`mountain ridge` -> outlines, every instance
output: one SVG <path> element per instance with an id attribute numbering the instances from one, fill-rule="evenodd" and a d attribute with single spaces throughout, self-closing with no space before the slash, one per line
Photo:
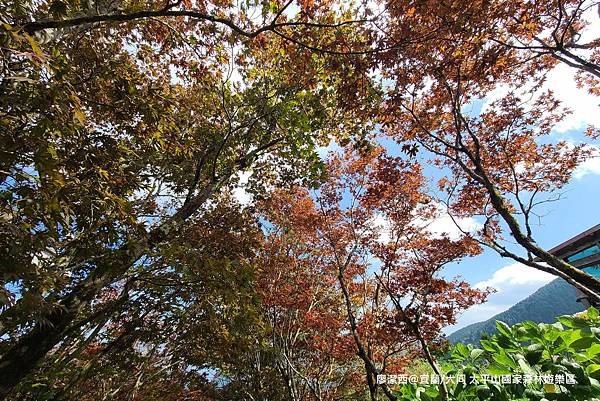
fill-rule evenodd
<path id="1" fill-rule="evenodd" d="M 468 343 L 478 343 L 482 334 L 491 335 L 495 333 L 496 329 L 495 322 L 499 320 L 511 325 L 527 320 L 533 321 L 537 323 L 553 323 L 557 316 L 577 313 L 585 309 L 581 303 L 576 302 L 576 292 L 575 288 L 562 279 L 558 278 L 542 287 L 532 294 L 505 311 L 497 314 L 487 320 L 469 325 L 458 330 L 448 336 L 448 340 L 454 344 L 459 342 Z"/>

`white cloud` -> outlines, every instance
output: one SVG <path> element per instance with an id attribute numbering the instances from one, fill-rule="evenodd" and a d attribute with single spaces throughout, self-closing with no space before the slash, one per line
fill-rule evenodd
<path id="1" fill-rule="evenodd" d="M 574 178 L 580 179 L 588 175 L 600 175 L 600 146 L 590 145 L 587 147 L 593 151 L 592 156 L 577 167 L 573 174 Z"/>
<path id="2" fill-rule="evenodd" d="M 589 125 L 600 126 L 600 114 L 598 111 L 600 104 L 600 98 L 596 96 L 589 94 L 585 88 L 578 88 L 575 79 L 575 75 L 578 70 L 561 63 L 548 73 L 547 80 L 541 89 L 538 93 L 539 94 L 551 89 L 555 98 L 560 101 L 562 106 L 570 110 L 572 114 L 569 114 L 553 128 L 555 133 L 564 133 L 572 130 L 583 129 Z M 484 103 L 482 107 L 482 112 L 488 110 L 492 102 L 496 101 L 509 94 L 513 88 L 506 86 L 502 86 L 494 90 L 484 99 Z M 531 82 L 530 84 L 516 90 L 517 93 L 522 93 L 531 89 Z"/>
<path id="3" fill-rule="evenodd" d="M 585 88 L 578 88 L 574 78 L 578 70 L 559 61 L 556 67 L 548 73 L 546 81 L 540 92 L 551 90 L 564 107 L 569 109 L 573 112 L 555 126 L 555 132 L 562 133 L 576 129 L 581 129 L 589 125 L 600 126 L 600 114 L 598 110 L 600 103 L 600 97 L 591 95 Z M 580 43 L 586 43 L 597 39 L 600 35 L 600 23 L 591 23 L 581 32 Z M 509 93 L 511 88 L 507 86 L 502 86 L 491 92 L 484 100 L 482 111 L 486 110 L 492 102 L 501 98 Z M 597 21 L 597 10 L 594 6 L 585 12 L 585 18 L 589 21 Z M 590 58 L 591 52 L 586 49 L 571 50 L 583 58 Z M 532 82 L 521 88 L 516 92 L 531 90 Z"/>
<path id="4" fill-rule="evenodd" d="M 487 280 L 479 282 L 474 286 L 477 288 L 494 287 L 500 292 L 505 288 L 509 286 L 532 284 L 546 284 L 556 278 L 555 276 L 550 274 L 519 263 L 513 263 L 513 264 L 503 267 L 498 270 Z"/>
<path id="5" fill-rule="evenodd" d="M 377 242 L 382 244 L 386 244 L 390 242 L 392 233 L 391 232 L 391 225 L 388 219 L 382 214 L 378 213 L 371 221 L 371 226 L 373 230 L 374 235 L 377 236 Z"/>
<path id="6" fill-rule="evenodd" d="M 441 212 L 438 217 L 434 219 L 427 224 L 427 230 L 436 236 L 448 235 L 451 239 L 456 240 L 463 236 L 462 232 L 467 232 L 472 233 L 482 228 L 482 225 L 476 219 L 472 217 L 456 218 L 452 219 L 452 217 L 445 212 Z"/>
<path id="7" fill-rule="evenodd" d="M 246 171 L 244 172 L 238 173 L 238 177 L 239 181 L 237 186 L 233 190 L 233 197 L 242 205 L 247 205 L 251 202 L 252 198 L 251 194 L 246 191 L 246 187 L 248 183 L 249 178 L 253 172 L 250 171 Z"/>
<path id="8" fill-rule="evenodd" d="M 482 228 L 482 225 L 474 217 L 456 218 L 452 219 L 441 203 L 438 207 L 438 215 L 434 219 L 426 220 L 416 216 L 412 223 L 417 227 L 423 228 L 433 236 L 439 238 L 443 236 L 448 236 L 451 240 L 456 240 L 460 239 L 464 232 L 472 233 Z M 377 241 L 384 244 L 390 242 L 391 238 L 391 225 L 384 215 L 378 213 L 371 222 L 371 224 L 378 237 Z"/>
<path id="9" fill-rule="evenodd" d="M 319 156 L 324 160 L 327 160 L 329 156 L 330 152 L 334 152 L 342 150 L 341 149 L 341 148 L 337 142 L 336 143 L 335 139 L 331 139 L 327 146 L 321 146 L 317 147 L 316 151 Z"/>
<path id="10" fill-rule="evenodd" d="M 491 287 L 497 290 L 495 293 L 490 294 L 486 303 L 473 306 L 459 316 L 457 324 L 444 329 L 445 334 L 449 334 L 461 328 L 474 323 L 484 321 L 508 309 L 520 301 L 532 294 L 544 285 L 557 278 L 552 275 L 530 267 L 518 263 L 514 263 L 496 270 L 489 279 L 476 283 L 474 287 L 480 289 Z"/>
<path id="11" fill-rule="evenodd" d="M 473 233 L 482 228 L 482 224 L 472 217 L 453 217 L 449 215 L 445 205 L 441 203 L 437 203 L 437 215 L 435 218 L 428 220 L 424 220 L 417 217 L 414 223 L 424 228 L 435 237 L 440 237 L 446 235 L 453 240 L 458 240 L 463 234 L 463 232 Z"/>
<path id="12" fill-rule="evenodd" d="M 556 125 L 555 132 L 562 133 L 571 130 L 584 128 L 588 125 L 600 126 L 600 113 L 597 111 L 600 104 L 600 98 L 589 94 L 586 89 L 577 87 L 574 77 L 577 70 L 564 64 L 560 64 L 549 73 L 545 88 L 553 91 L 556 98 L 562 102 L 563 106 L 568 108 L 573 112 Z"/>

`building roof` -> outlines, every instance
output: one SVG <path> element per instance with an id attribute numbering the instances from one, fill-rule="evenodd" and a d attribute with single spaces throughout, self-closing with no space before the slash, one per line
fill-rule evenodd
<path id="1" fill-rule="evenodd" d="M 579 234 L 548 250 L 548 252 L 557 256 L 566 255 L 577 251 L 581 248 L 583 248 L 589 245 L 600 241 L 600 224 L 599 224 Z"/>

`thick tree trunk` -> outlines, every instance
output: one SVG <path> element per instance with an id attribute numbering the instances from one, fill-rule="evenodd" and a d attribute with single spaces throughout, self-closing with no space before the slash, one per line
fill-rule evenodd
<path id="1" fill-rule="evenodd" d="M 69 332 L 78 328 L 86 321 L 85 317 L 81 318 L 81 313 L 103 289 L 123 276 L 131 266 L 151 248 L 168 238 L 180 228 L 187 218 L 191 216 L 213 193 L 226 180 L 222 179 L 217 182 L 212 182 L 190 202 L 182 207 L 177 213 L 160 226 L 148 233 L 146 237 L 130 241 L 101 261 L 92 273 L 78 285 L 67 295 L 59 301 L 57 306 L 43 316 L 43 321 L 36 326 L 5 353 L 0 357 L 0 400 L 4 399 L 9 393 L 25 376 L 31 372 L 50 350 L 66 337 Z"/>
<path id="2" fill-rule="evenodd" d="M 540 260 L 547 263 L 551 268 L 536 262 L 517 257 L 510 253 L 504 255 L 542 271 L 548 272 L 562 278 L 580 290 L 596 303 L 600 303 L 600 280 L 593 276 L 571 265 L 541 248 L 537 244 L 532 238 L 525 234 L 519 222 L 508 205 L 507 201 L 488 174 L 486 169 L 478 155 L 479 143 L 476 137 L 472 135 L 476 149 L 475 153 L 457 140 L 456 150 L 468 157 L 474 168 L 469 167 L 459 158 L 448 157 L 455 161 L 468 176 L 483 186 L 488 194 L 491 204 L 507 225 L 511 234 L 518 244 L 522 246 L 527 252 L 535 256 Z M 455 114 L 460 115 L 459 110 Z"/>
<path id="3" fill-rule="evenodd" d="M 490 200 L 494 208 L 506 223 L 513 237 L 519 245 L 529 252 L 555 269 L 554 274 L 566 280 L 578 288 L 595 302 L 600 302 L 600 280 L 580 269 L 576 268 L 541 248 L 523 232 L 519 223 L 511 212 L 502 196 L 491 181 L 487 178 L 481 166 L 477 166 L 477 173 L 483 178 L 482 183 L 490 196 Z M 543 267 L 536 263 L 538 269 L 543 270 Z"/>
<path id="4" fill-rule="evenodd" d="M 77 319 L 84 307 L 90 303 L 100 291 L 119 277 L 142 255 L 146 249 L 145 244 L 139 244 L 129 249 L 121 250 L 112 262 L 101 267 L 96 270 L 78 286 L 59 302 L 59 305 L 43 316 L 44 321 L 36 325 L 32 331 L 22 338 L 0 358 L 0 399 L 4 398 L 13 387 L 35 367 L 40 360 L 74 328 L 73 324 Z"/>

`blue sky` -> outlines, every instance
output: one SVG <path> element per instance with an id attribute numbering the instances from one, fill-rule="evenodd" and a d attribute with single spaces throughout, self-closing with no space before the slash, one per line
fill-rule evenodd
<path id="1" fill-rule="evenodd" d="M 447 334 L 474 322 L 486 320 L 492 316 L 503 311 L 531 294 L 554 278 L 550 275 L 519 264 L 510 259 L 501 257 L 493 251 L 487 249 L 482 255 L 464 260 L 460 263 L 449 266 L 444 273 L 449 277 L 459 275 L 473 285 L 493 287 L 498 291 L 491 295 L 485 304 L 473 307 L 460 317 L 456 326 L 450 327 L 445 330 Z M 600 170 L 575 179 L 567 186 L 565 198 L 557 202 L 553 203 L 547 215 L 542 218 L 540 224 L 533 225 L 534 237 L 540 246 L 546 249 L 551 248 L 600 222 Z"/>
<path id="2" fill-rule="evenodd" d="M 510 259 L 504 258 L 487 249 L 483 254 L 450 266 L 443 273 L 449 277 L 459 275 L 473 285 L 496 287 L 497 292 L 491 295 L 485 304 L 473 307 L 460 317 L 457 325 L 446 329 L 446 333 L 450 333 L 469 324 L 487 319 L 496 314 L 503 311 L 531 294 L 554 278 L 550 275 L 521 265 Z M 563 199 L 547 205 L 541 212 L 542 216 L 533 227 L 535 241 L 545 249 L 549 249 L 593 226 L 600 223 L 600 145 L 593 145 L 598 155 L 584 163 L 575 173 L 572 181 L 560 191 Z M 562 140 L 578 143 L 584 140 L 583 132 L 588 124 L 600 126 L 600 98 L 591 96 L 581 89 L 577 89 L 573 79 L 573 71 L 569 67 L 560 66 L 550 73 L 547 86 L 564 105 L 574 112 L 558 125 L 549 139 L 553 141 Z M 501 95 L 505 90 L 500 89 L 496 95 Z"/>

